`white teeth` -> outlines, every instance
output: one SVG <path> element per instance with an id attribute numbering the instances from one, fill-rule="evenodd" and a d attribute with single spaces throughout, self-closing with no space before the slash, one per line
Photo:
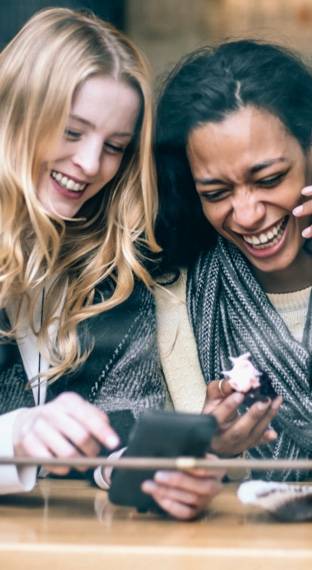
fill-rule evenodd
<path id="1" fill-rule="evenodd" d="M 79 183 L 74 181 L 74 180 L 67 177 L 58 172 L 54 171 L 51 171 L 51 176 L 63 187 L 69 190 L 76 192 L 79 192 L 84 191 L 87 185 L 86 183 Z"/>
<path id="2" fill-rule="evenodd" d="M 266 247 L 269 241 L 271 245 L 275 244 L 283 233 L 287 222 L 287 218 L 284 218 L 275 226 L 266 232 L 264 232 L 257 236 L 255 235 L 243 235 L 242 237 L 244 241 L 253 246 L 257 246 L 259 248 Z"/>

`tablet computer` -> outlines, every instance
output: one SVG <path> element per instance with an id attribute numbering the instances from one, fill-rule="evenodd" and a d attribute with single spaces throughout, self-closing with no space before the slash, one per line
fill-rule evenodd
<path id="1" fill-rule="evenodd" d="M 218 427 L 217 422 L 213 415 L 194 414 L 178 412 L 156 411 L 147 411 L 139 418 L 130 434 L 128 447 L 122 457 L 158 457 L 165 458 L 185 456 L 203 457 L 209 449 L 211 440 Z M 141 485 L 143 481 L 153 478 L 155 470 L 135 470 L 114 468 L 112 475 L 112 483 L 109 493 L 109 497 L 112 502 L 119 505 L 134 506 L 141 512 L 157 508 L 153 498 L 141 491 Z"/>

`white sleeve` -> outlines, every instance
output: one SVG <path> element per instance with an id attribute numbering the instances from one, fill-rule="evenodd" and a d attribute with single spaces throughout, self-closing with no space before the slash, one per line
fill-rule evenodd
<path id="1" fill-rule="evenodd" d="M 29 491 L 34 487 L 36 480 L 36 471 L 38 469 L 34 466 L 29 466 L 17 467 L 14 465 L 0 465 L 0 494 L 6 494 L 20 492 Z M 0 456 L 14 457 L 13 442 L 13 434 L 14 424 L 19 413 L 25 409 L 23 408 L 0 416 Z"/>
<path id="2" fill-rule="evenodd" d="M 103 468 L 100 466 L 95 469 L 93 476 L 96 485 L 103 490 L 109 490 L 111 483 L 111 475 L 113 468 L 111 467 L 107 467 Z M 109 455 L 108 458 L 112 458 L 117 459 L 123 454 L 126 449 L 126 446 Z"/>

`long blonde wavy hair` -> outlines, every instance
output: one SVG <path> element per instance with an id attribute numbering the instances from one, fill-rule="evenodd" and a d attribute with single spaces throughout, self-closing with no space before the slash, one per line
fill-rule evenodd
<path id="1" fill-rule="evenodd" d="M 159 249 L 154 237 L 153 226 L 157 207 L 154 166 L 151 152 L 152 126 L 152 100 L 148 68 L 142 55 L 124 35 L 95 16 L 66 9 L 48 9 L 34 15 L 0 55 L 0 308 L 4 309 L 14 302 L 20 308 L 23 300 L 27 301 L 29 324 L 37 335 L 39 346 L 51 364 L 46 378 L 53 382 L 67 371 L 77 368 L 86 358 L 91 348 L 82 349 L 78 337 L 78 324 L 86 319 L 120 304 L 131 294 L 136 279 L 142 280 L 149 288 L 154 283 L 144 264 L 146 252 L 156 253 Z M 127 150 L 118 173 L 105 189 L 83 206 L 76 219 L 69 222 L 47 214 L 37 198 L 36 187 L 42 162 L 47 150 L 62 136 L 75 92 L 84 81 L 97 75 L 109 76 L 127 83 L 140 94 L 141 108 L 135 135 Z M 53 281 L 46 294 L 40 330 L 35 330 L 34 310 L 45 283 Z M 93 304 L 96 285 L 105 279 L 113 283 L 112 293 L 97 304 Z M 4 338 L 16 338 L 19 310 L 15 322 L 7 329 L 0 331 Z M 50 342 L 48 329 L 54 321 L 57 328 L 57 338 Z M 56 317 L 61 294 L 66 290 L 64 305 L 60 316 Z"/>

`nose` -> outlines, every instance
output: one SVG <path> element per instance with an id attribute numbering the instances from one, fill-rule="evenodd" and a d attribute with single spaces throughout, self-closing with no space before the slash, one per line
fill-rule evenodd
<path id="1" fill-rule="evenodd" d="M 76 152 L 72 158 L 74 164 L 80 168 L 86 176 L 93 177 L 97 175 L 99 171 L 101 162 L 102 150 L 102 146 L 95 141 L 89 141 L 85 144 L 81 144 L 76 148 Z"/>
<path id="2" fill-rule="evenodd" d="M 232 199 L 232 216 L 233 220 L 239 229 L 256 230 L 261 224 L 265 215 L 265 207 L 262 201 L 258 199 L 256 191 L 243 190 L 245 191 L 238 192 Z"/>

